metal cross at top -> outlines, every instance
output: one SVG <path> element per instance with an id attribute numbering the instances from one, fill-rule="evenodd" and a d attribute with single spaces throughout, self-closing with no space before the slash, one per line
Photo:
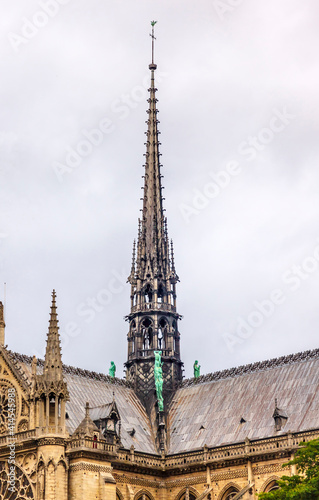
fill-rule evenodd
<path id="1" fill-rule="evenodd" d="M 152 66 L 154 63 L 154 40 L 156 39 L 154 35 L 154 27 L 157 22 L 158 21 L 151 21 L 152 31 L 153 32 L 149 35 L 152 37 Z"/>

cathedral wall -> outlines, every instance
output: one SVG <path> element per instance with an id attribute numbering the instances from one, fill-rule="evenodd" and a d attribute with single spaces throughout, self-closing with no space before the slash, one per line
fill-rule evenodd
<path id="1" fill-rule="evenodd" d="M 283 475 L 290 475 L 290 468 L 282 468 L 283 464 L 288 462 L 289 458 L 268 461 L 261 461 L 257 464 L 246 464 L 210 469 L 202 470 L 202 465 L 197 472 L 181 471 L 164 478 L 144 474 L 116 471 L 116 466 L 113 475 L 116 481 L 116 488 L 119 500 L 139 500 L 144 493 L 147 499 L 154 500 L 184 500 L 186 494 L 190 499 L 198 497 L 209 490 L 212 500 L 223 500 L 231 492 L 238 492 L 246 488 L 247 490 L 243 496 L 243 500 L 250 500 L 257 499 L 257 495 L 273 485 Z M 251 483 L 252 489 L 247 488 Z"/>
<path id="2" fill-rule="evenodd" d="M 85 500 L 89 499 L 110 500 L 116 500 L 116 487 L 115 480 L 112 474 L 113 470 L 109 462 L 80 458 L 82 459 L 71 460 L 69 470 L 69 477 L 68 500 Z"/>
<path id="3" fill-rule="evenodd" d="M 116 488 L 118 493 L 118 497 L 122 500 L 135 500 L 144 494 L 148 496 L 152 500 L 167 500 L 165 484 L 162 478 L 150 475 L 118 471 L 114 471 L 114 477 L 116 481 Z"/>
<path id="4" fill-rule="evenodd" d="M 290 460 L 286 458 L 277 461 L 265 462 L 261 462 L 253 466 L 253 472 L 255 484 L 255 489 L 257 494 L 267 490 L 267 486 L 269 485 L 284 475 L 289 475 L 297 473 L 288 467 L 283 468 L 282 466 Z"/>

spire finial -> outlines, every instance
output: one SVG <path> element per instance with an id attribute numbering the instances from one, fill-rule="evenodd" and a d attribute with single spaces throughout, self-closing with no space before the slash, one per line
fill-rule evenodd
<path id="1" fill-rule="evenodd" d="M 85 411 L 85 418 L 89 418 L 90 417 L 89 410 L 90 410 L 89 406 L 89 402 L 86 402 Z"/>
<path id="2" fill-rule="evenodd" d="M 56 299 L 56 293 L 54 289 L 52 293 L 52 298 L 50 316 L 48 333 L 47 338 L 47 343 L 45 357 L 44 368 L 44 372 L 45 376 L 51 379 L 58 380 L 62 380 L 63 376 L 62 373 L 62 369 L 61 350 L 59 332 L 57 312 Z"/>
<path id="3" fill-rule="evenodd" d="M 152 61 L 150 65 L 149 64 L 149 69 L 154 70 L 156 70 L 157 66 L 154 62 L 154 40 L 156 40 L 155 36 L 154 35 L 154 28 L 157 21 L 151 21 L 152 31 L 152 32 L 150 35 L 152 39 Z"/>

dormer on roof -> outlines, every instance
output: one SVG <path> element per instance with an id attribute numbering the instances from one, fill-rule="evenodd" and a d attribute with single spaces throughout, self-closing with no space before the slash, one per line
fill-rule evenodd
<path id="1" fill-rule="evenodd" d="M 99 427 L 100 431 L 105 439 L 109 442 L 120 442 L 121 428 L 121 420 L 119 412 L 113 395 L 113 401 L 97 407 L 93 408 L 91 413 L 92 419 L 97 427 Z"/>
<path id="2" fill-rule="evenodd" d="M 288 419 L 288 416 L 285 410 L 278 408 L 277 401 L 277 399 L 275 399 L 275 408 L 274 412 L 273 417 L 275 421 L 275 427 L 276 431 L 280 431 L 285 425 Z"/>

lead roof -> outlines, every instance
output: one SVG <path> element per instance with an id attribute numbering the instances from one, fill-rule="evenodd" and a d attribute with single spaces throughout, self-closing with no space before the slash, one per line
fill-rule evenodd
<path id="1" fill-rule="evenodd" d="M 228 444 L 244 442 L 247 437 L 251 440 L 267 438 L 293 432 L 307 431 L 319 428 L 319 349 L 314 350 L 201 376 L 200 378 L 184 380 L 181 386 L 176 392 L 168 410 L 167 428 L 168 434 L 168 453 L 173 454 L 195 450 L 204 446 L 214 447 Z M 93 407 L 108 406 L 114 399 L 118 408 L 122 424 L 121 442 L 127 450 L 133 445 L 138 452 L 157 453 L 150 422 L 145 409 L 131 387 L 123 380 L 69 366 L 63 365 L 63 374 L 69 390 L 70 400 L 67 404 L 68 417 L 67 422 L 68 428 L 71 434 L 84 418 L 86 401 Z M 31 357 L 5 350 L 22 374 L 24 372 L 27 380 L 31 381 Z M 277 398 L 278 406 L 288 417 L 280 431 L 275 431 L 274 411 L 276 407 L 275 400 Z M 38 360 L 38 373 L 42 371 L 43 361 Z"/>

